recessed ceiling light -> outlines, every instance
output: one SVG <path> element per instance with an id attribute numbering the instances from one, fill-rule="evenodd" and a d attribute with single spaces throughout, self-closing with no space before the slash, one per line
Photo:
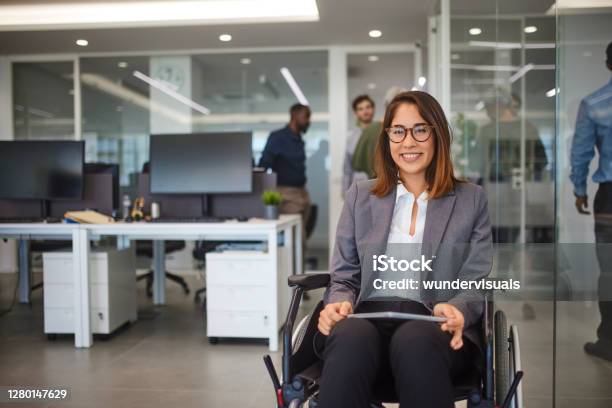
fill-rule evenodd
<path id="1" fill-rule="evenodd" d="M 414 85 L 411 89 L 411 91 L 415 91 L 419 90 L 419 88 L 415 86 Z"/>
<path id="2" fill-rule="evenodd" d="M 219 36 L 219 40 L 223 42 L 228 42 L 232 40 L 232 36 L 229 34 L 222 34 Z"/>
<path id="3" fill-rule="evenodd" d="M 128 67 L 128 63 L 125 61 L 119 61 L 121 62 L 117 62 L 119 63 L 117 64 L 119 68 L 126 68 Z"/>
<path id="4" fill-rule="evenodd" d="M 372 38 L 378 38 L 382 36 L 382 32 L 379 30 L 372 30 L 367 34 Z"/>
<path id="5" fill-rule="evenodd" d="M 539 30 L 538 29 L 536 26 L 527 26 L 524 28 L 524 32 L 530 34 L 530 33 L 534 33 Z"/>
<path id="6" fill-rule="evenodd" d="M 472 27 L 474 28 L 470 28 L 468 32 L 469 32 L 470 35 L 476 36 L 481 34 L 482 33 L 482 29 L 478 27 Z"/>
<path id="7" fill-rule="evenodd" d="M 376 88 L 376 84 L 374 83 L 368 83 L 367 86 L 368 89 L 371 90 L 375 89 Z"/>
<path id="8" fill-rule="evenodd" d="M 242 58 L 240 61 L 241 64 L 247 65 L 251 63 L 251 59 L 249 58 Z"/>
<path id="9" fill-rule="evenodd" d="M 77 39 L 76 41 L 76 45 L 83 47 L 87 46 L 88 45 L 88 41 L 84 39 Z"/>
<path id="10" fill-rule="evenodd" d="M 418 85 L 421 87 L 423 87 L 426 83 L 427 80 L 426 77 L 422 76 L 421 75 L 418 79 Z"/>
<path id="11" fill-rule="evenodd" d="M 558 94 L 557 88 L 553 88 L 546 92 L 546 96 L 550 98 L 553 97 Z"/>
<path id="12" fill-rule="evenodd" d="M 372 55 L 368 56 L 368 61 L 373 62 L 375 62 L 379 60 L 379 57 L 376 55 Z"/>

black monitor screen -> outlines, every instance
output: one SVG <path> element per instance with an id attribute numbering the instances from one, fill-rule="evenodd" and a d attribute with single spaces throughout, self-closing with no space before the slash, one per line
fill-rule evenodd
<path id="1" fill-rule="evenodd" d="M 0 198 L 13 199 L 81 199 L 83 190 L 84 152 L 84 142 L 80 141 L 2 141 L 0 145 Z"/>
<path id="2" fill-rule="evenodd" d="M 162 194 L 194 194 L 250 192 L 252 188 L 252 133 L 240 132 L 223 133 L 180 134 L 170 135 L 152 135 L 150 143 L 150 187 L 151 193 Z"/>

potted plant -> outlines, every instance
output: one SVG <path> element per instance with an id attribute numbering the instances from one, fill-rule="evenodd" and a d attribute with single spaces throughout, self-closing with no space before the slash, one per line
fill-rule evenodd
<path id="1" fill-rule="evenodd" d="M 281 194 L 277 191 L 273 190 L 265 190 L 262 195 L 262 200 L 265 206 L 265 214 L 263 218 L 273 220 L 278 219 L 278 208 L 281 202 L 282 198 Z"/>

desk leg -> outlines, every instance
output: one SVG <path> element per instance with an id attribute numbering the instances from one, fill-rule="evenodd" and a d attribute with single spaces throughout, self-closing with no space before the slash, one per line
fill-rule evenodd
<path id="1" fill-rule="evenodd" d="M 29 241 L 25 239 L 20 239 L 18 243 L 19 281 L 19 299 L 20 303 L 30 303 L 31 283 L 31 272 L 29 262 Z"/>
<path id="2" fill-rule="evenodd" d="M 278 246 L 278 232 L 275 230 L 268 233 L 268 253 L 270 260 L 270 264 L 272 268 L 272 272 L 271 276 L 272 282 L 274 304 L 272 305 L 270 316 L 268 316 L 269 326 L 269 349 L 272 353 L 278 351 L 279 333 L 279 317 L 278 313 L 282 303 L 281 291 L 286 289 L 283 287 L 279 287 L 283 282 L 282 276 L 284 276 L 279 267 Z"/>
<path id="3" fill-rule="evenodd" d="M 165 305 L 165 245 L 163 240 L 153 240 L 153 248 L 154 266 L 153 270 L 154 274 L 153 289 L 153 300 L 155 305 Z"/>
<path id="4" fill-rule="evenodd" d="M 302 249 L 303 249 L 302 238 L 303 240 L 302 231 L 303 226 L 300 219 L 295 225 L 295 268 L 296 274 L 300 274 L 304 273 L 304 266 L 303 257 L 304 255 Z"/>
<path id="5" fill-rule="evenodd" d="M 73 269 L 74 291 L 74 325 L 75 347 L 80 348 L 87 348 L 91 347 L 93 340 L 90 318 L 90 288 L 89 281 L 90 277 L 89 258 L 90 247 L 89 232 L 88 228 L 76 228 L 73 232 L 72 242 L 73 248 Z"/>

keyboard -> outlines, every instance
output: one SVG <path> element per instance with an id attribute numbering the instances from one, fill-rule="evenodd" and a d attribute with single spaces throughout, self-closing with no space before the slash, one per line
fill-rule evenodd
<path id="1" fill-rule="evenodd" d="M 216 217 L 201 217 L 197 218 L 190 217 L 186 218 L 164 218 L 152 219 L 148 222 L 159 223 L 212 223 L 223 222 L 227 220 L 226 218 Z"/>
<path id="2" fill-rule="evenodd" d="M 0 223 L 61 223 L 63 218 L 56 218 L 50 217 L 46 218 L 34 217 L 26 217 L 10 218 L 6 218 L 0 217 Z"/>

